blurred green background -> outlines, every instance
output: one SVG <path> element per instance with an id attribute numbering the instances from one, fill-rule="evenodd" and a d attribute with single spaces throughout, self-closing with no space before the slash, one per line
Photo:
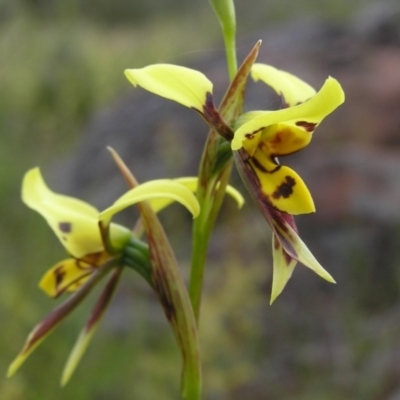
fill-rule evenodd
<path id="1" fill-rule="evenodd" d="M 42 219 L 24 207 L 20 200 L 20 184 L 24 172 L 37 164 L 48 170 L 60 160 L 66 158 L 79 140 L 84 125 L 99 108 L 110 103 L 130 87 L 121 72 L 126 68 L 157 62 L 176 62 L 222 50 L 219 26 L 206 1 L 163 0 L 113 1 L 0 0 L 0 213 L 1 217 L 0 232 L 0 316 L 3 321 L 0 345 L 0 397 L 5 400 L 90 399 L 178 399 L 180 359 L 173 337 L 153 297 L 142 283 L 129 270 L 125 275 L 126 280 L 90 348 L 69 385 L 60 390 L 59 380 L 63 364 L 90 309 L 91 301 L 87 301 L 41 345 L 12 379 L 5 379 L 6 368 L 20 349 L 29 330 L 58 303 L 48 299 L 36 288 L 43 271 L 64 256 L 63 250 Z M 398 357 L 393 358 L 393 377 L 379 374 L 380 355 L 393 341 L 398 332 L 365 333 L 365 321 L 355 305 L 319 309 L 313 316 L 332 314 L 332 323 L 345 338 L 343 348 L 325 364 L 319 348 L 309 341 L 298 319 L 308 314 L 296 315 L 289 301 L 279 307 L 268 307 L 270 275 L 261 256 L 269 256 L 268 251 L 259 251 L 265 238 L 260 231 L 260 237 L 246 244 L 247 252 L 261 254 L 251 261 L 251 269 L 242 267 L 240 251 L 227 246 L 226 253 L 213 258 L 207 278 L 208 290 L 204 305 L 202 327 L 202 344 L 204 353 L 205 399 L 295 399 L 299 400 L 370 399 L 389 399 L 383 387 L 397 384 Z M 338 22 L 348 19 L 372 1 L 258 0 L 237 1 L 238 36 L 315 14 Z M 254 235 L 250 228 L 241 226 L 242 221 L 233 216 L 230 222 L 248 237 Z M 316 319 L 314 337 L 335 331 L 322 326 Z M 290 357 L 294 347 L 302 350 L 301 361 Z M 229 235 L 232 226 L 222 227 L 222 235 Z M 266 327 L 266 318 L 278 325 Z M 236 249 L 244 244 L 239 240 Z"/>

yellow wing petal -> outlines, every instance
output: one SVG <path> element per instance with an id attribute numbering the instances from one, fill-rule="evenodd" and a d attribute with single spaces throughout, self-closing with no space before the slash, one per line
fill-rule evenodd
<path id="1" fill-rule="evenodd" d="M 156 64 L 139 69 L 126 69 L 125 74 L 129 81 L 135 86 L 139 86 L 146 90 L 166 98 L 177 102 L 187 107 L 196 109 L 201 112 L 206 102 L 206 97 L 208 93 L 212 94 L 213 84 L 207 79 L 205 75 L 198 71 L 180 66 L 168 64 Z"/>
<path id="2" fill-rule="evenodd" d="M 177 178 L 173 181 L 183 185 L 188 189 L 194 193 L 196 192 L 198 183 L 198 177 L 184 177 L 180 178 Z M 152 207 L 153 211 L 157 213 L 171 204 L 175 200 L 171 199 L 154 199 L 149 201 L 150 206 Z M 226 193 L 232 197 L 237 202 L 238 208 L 242 207 L 244 203 L 244 199 L 241 193 L 231 185 L 228 185 L 226 189 Z"/>
<path id="3" fill-rule="evenodd" d="M 335 79 L 330 77 L 325 82 L 322 88 L 316 95 L 306 102 L 296 106 L 272 112 L 270 111 L 256 117 L 240 126 L 234 133 L 234 137 L 231 144 L 232 150 L 239 150 L 243 145 L 243 141 L 255 133 L 275 124 L 286 123 L 302 128 L 307 132 L 312 132 L 322 120 L 344 102 L 344 93 L 339 83 Z"/>
<path id="4" fill-rule="evenodd" d="M 257 63 L 253 65 L 251 73 L 253 79 L 256 81 L 260 80 L 272 88 L 285 99 L 286 106 L 294 106 L 304 102 L 314 96 L 316 93 L 315 89 L 305 82 L 294 75 L 282 70 L 277 69 L 269 65 Z"/>
<path id="5" fill-rule="evenodd" d="M 94 253 L 103 250 L 103 246 L 98 226 L 98 210 L 87 203 L 71 197 L 57 194 L 50 190 L 45 183 L 41 175 L 39 168 L 35 168 L 28 171 L 25 175 L 22 188 L 22 198 L 25 204 L 39 213 L 44 217 L 60 241 L 70 254 L 78 258 L 90 253 Z"/>
<path id="6" fill-rule="evenodd" d="M 280 211 L 295 215 L 313 212 L 315 211 L 313 200 L 305 184 L 298 174 L 288 167 L 274 164 L 259 148 L 249 162 L 258 179 L 260 186 L 260 191 L 259 195 L 263 197 L 265 201 Z"/>
<path id="7" fill-rule="evenodd" d="M 112 206 L 100 213 L 100 220 L 107 226 L 113 215 L 126 208 L 139 202 L 154 199 L 168 199 L 179 202 L 187 208 L 195 218 L 200 212 L 199 204 L 194 194 L 187 188 L 183 185 L 168 179 L 163 179 L 159 180 L 155 180 L 144 183 L 132 189 L 119 198 Z"/>

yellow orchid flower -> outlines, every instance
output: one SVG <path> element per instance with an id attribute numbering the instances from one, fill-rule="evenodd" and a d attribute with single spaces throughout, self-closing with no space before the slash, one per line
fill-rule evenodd
<path id="1" fill-rule="evenodd" d="M 161 96 L 175 101 L 200 113 L 210 126 L 230 143 L 236 165 L 244 183 L 272 229 L 274 235 L 273 240 L 274 272 L 271 302 L 281 293 L 292 273 L 297 261 L 302 263 L 330 282 L 334 282 L 333 278 L 318 263 L 298 236 L 296 226 L 292 215 L 314 212 L 315 207 L 310 193 L 300 176 L 290 168 L 279 164 L 278 158 L 299 151 L 308 145 L 317 126 L 344 101 L 344 93 L 338 81 L 329 77 L 318 93 L 308 84 L 290 73 L 262 64 L 253 64 L 251 74 L 254 80 L 263 82 L 273 88 L 282 98 L 282 109 L 275 111 L 251 111 L 240 116 L 233 126 L 229 126 L 218 112 L 213 101 L 211 82 L 202 74 L 197 71 L 172 65 L 158 64 L 140 69 L 132 69 L 125 71 L 126 76 L 134 84 Z"/>
<path id="2" fill-rule="evenodd" d="M 39 168 L 34 168 L 26 173 L 23 181 L 22 198 L 26 205 L 38 212 L 44 217 L 69 254 L 74 257 L 59 262 L 48 271 L 40 282 L 40 287 L 51 296 L 55 297 L 67 290 L 75 290 L 97 267 L 113 256 L 105 249 L 99 223 L 102 223 L 105 230 L 109 230 L 109 240 L 114 253 L 120 253 L 131 237 L 131 233 L 127 228 L 110 222 L 112 216 L 118 212 L 132 205 L 145 200 L 164 200 L 167 206 L 172 201 L 177 201 L 184 205 L 194 216 L 198 216 L 199 208 L 198 203 L 192 192 L 183 185 L 168 179 L 156 180 L 145 183 L 129 191 L 115 201 L 113 205 L 101 212 L 92 206 L 80 200 L 55 193 L 49 189 L 42 177 Z"/>
<path id="3" fill-rule="evenodd" d="M 238 120 L 231 146 L 235 153 L 235 159 L 238 170 L 246 184 L 273 230 L 273 280 L 271 302 L 281 293 L 292 274 L 297 262 L 300 262 L 329 282 L 335 282 L 331 275 L 321 266 L 298 236 L 293 215 L 315 212 L 315 208 L 310 192 L 298 174 L 288 167 L 279 164 L 278 157 L 286 156 L 302 149 L 310 143 L 314 131 L 324 118 L 337 108 L 344 100 L 344 93 L 339 83 L 333 78 L 328 78 L 318 93 L 310 86 L 293 75 L 262 64 L 255 64 L 252 69 L 252 77 L 256 80 L 260 80 L 272 87 L 282 98 L 283 109 L 275 111 L 255 111 L 242 115 Z"/>
<path id="4" fill-rule="evenodd" d="M 146 200 L 152 201 L 163 200 L 162 204 L 157 206 L 159 210 L 173 201 L 181 202 L 196 218 L 199 212 L 198 201 L 190 189 L 175 181 L 166 179 L 147 182 L 130 190 L 118 199 L 108 208 L 102 212 L 80 200 L 55 193 L 49 189 L 42 177 L 38 167 L 27 172 L 23 180 L 22 191 L 22 198 L 25 204 L 41 214 L 46 220 L 69 254 L 73 257 L 59 262 L 44 275 L 39 285 L 49 296 L 56 297 L 66 291 L 76 292 L 37 325 L 29 336 L 22 350 L 9 367 L 8 376 L 13 375 L 31 353 L 43 340 L 89 293 L 102 277 L 112 269 L 115 271 L 101 296 L 87 327 L 87 334 L 91 337 L 98 322 L 113 294 L 122 269 L 117 267 L 134 263 L 148 262 L 148 246 L 135 239 L 127 228 L 110 222 L 113 215 L 127 207 Z M 73 369 L 70 365 L 76 365 L 76 356 L 67 364 L 67 372 L 64 373 L 63 382 L 67 381 Z M 86 347 L 89 340 L 85 334 L 84 342 Z M 77 351 L 81 355 L 84 349 L 80 347 Z"/>

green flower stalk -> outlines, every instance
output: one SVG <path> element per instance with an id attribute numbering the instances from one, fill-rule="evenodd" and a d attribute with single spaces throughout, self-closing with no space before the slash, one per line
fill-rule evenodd
<path id="1" fill-rule="evenodd" d="M 232 81 L 237 71 L 236 42 L 236 21 L 234 4 L 234 0 L 209 0 L 220 23 L 222 30 L 225 45 L 226 55 L 228 67 L 228 71 L 231 82 Z"/>

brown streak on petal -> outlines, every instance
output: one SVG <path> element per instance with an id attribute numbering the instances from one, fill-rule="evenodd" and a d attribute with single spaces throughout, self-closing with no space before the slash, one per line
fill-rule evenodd
<path id="1" fill-rule="evenodd" d="M 277 237 L 276 236 L 275 234 L 273 237 L 273 242 L 275 250 L 278 250 L 281 246 L 281 245 Z"/>
<path id="2" fill-rule="evenodd" d="M 58 287 L 62 282 L 66 274 L 66 273 L 64 270 L 64 265 L 60 265 L 59 267 L 54 270 L 54 273 L 56 290 L 58 290 Z"/>
<path id="3" fill-rule="evenodd" d="M 298 126 L 303 127 L 306 131 L 311 133 L 312 132 L 314 131 L 317 125 L 317 123 L 315 123 L 304 121 L 298 121 L 296 122 L 296 126 Z"/>
<path id="4" fill-rule="evenodd" d="M 274 169 L 270 171 L 265 168 L 258 160 L 257 158 L 253 156 L 251 159 L 257 169 L 264 173 L 272 174 L 278 171 L 281 167 L 280 165 L 277 165 Z"/>
<path id="5" fill-rule="evenodd" d="M 286 253 L 287 252 L 283 250 L 283 256 L 284 254 L 285 261 L 287 265 L 288 267 L 293 259 L 290 255 Z"/>

